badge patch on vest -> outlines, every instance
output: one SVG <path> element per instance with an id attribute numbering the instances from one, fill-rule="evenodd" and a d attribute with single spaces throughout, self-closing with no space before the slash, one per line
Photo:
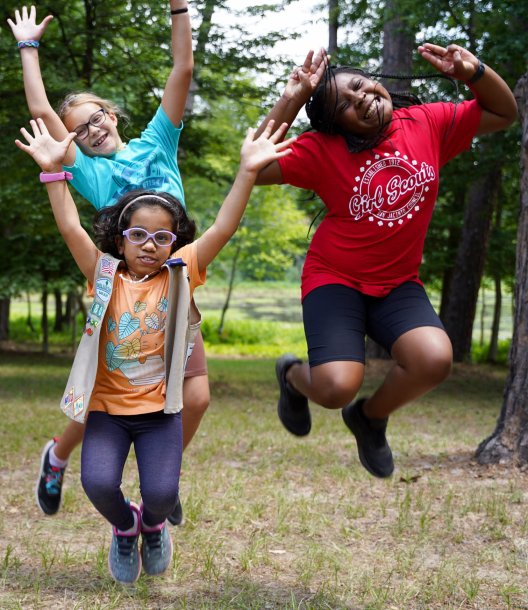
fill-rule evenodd
<path id="1" fill-rule="evenodd" d="M 111 295 L 112 289 L 112 283 L 110 279 L 105 278 L 101 278 L 96 280 L 95 289 L 96 296 L 105 303 L 109 301 Z"/>
<path id="2" fill-rule="evenodd" d="M 77 397 L 75 395 L 74 388 L 72 387 L 69 392 L 65 395 L 64 400 L 63 410 L 66 414 L 72 418 L 76 417 L 83 411 L 84 405 L 84 393 Z"/>

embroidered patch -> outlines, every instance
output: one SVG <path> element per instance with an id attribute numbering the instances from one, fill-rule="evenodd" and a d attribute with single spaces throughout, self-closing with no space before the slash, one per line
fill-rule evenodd
<path id="1" fill-rule="evenodd" d="M 64 404 L 63 411 L 67 413 L 72 413 L 74 417 L 76 417 L 83 412 L 84 406 L 84 400 L 85 396 L 83 392 L 79 397 L 75 397 L 74 388 L 72 387 L 69 392 L 65 395 L 64 400 Z"/>
<path id="2" fill-rule="evenodd" d="M 115 268 L 113 261 L 110 260 L 104 257 L 101 260 L 101 272 L 105 274 L 112 275 L 114 271 L 114 266 Z"/>
<path id="3" fill-rule="evenodd" d="M 112 290 L 112 283 L 109 279 L 105 278 L 101 278 L 96 281 L 95 287 L 95 291 L 96 295 L 100 300 L 104 302 L 108 302 L 110 298 Z"/>
<path id="4" fill-rule="evenodd" d="M 84 407 L 84 394 L 80 395 L 75 401 L 73 405 L 73 410 L 74 416 L 77 416 L 83 411 Z"/>
<path id="5" fill-rule="evenodd" d="M 90 312 L 95 318 L 100 319 L 102 316 L 104 312 L 104 308 L 101 304 L 94 301 L 90 309 Z"/>

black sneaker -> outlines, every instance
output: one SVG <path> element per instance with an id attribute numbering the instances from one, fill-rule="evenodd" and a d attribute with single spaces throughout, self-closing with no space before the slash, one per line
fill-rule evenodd
<path id="1" fill-rule="evenodd" d="M 388 418 L 382 419 L 369 419 L 363 413 L 362 406 L 367 399 L 363 398 L 351 403 L 342 409 L 342 417 L 347 426 L 356 437 L 359 458 L 362 465 L 373 475 L 380 478 L 388 477 L 393 473 L 394 464 L 391 450 L 387 442 L 385 434 Z"/>
<path id="2" fill-rule="evenodd" d="M 168 521 L 173 525 L 178 526 L 182 525 L 183 521 L 183 514 L 182 507 L 179 497 L 176 504 L 176 505 L 172 513 L 168 518 Z"/>
<path id="3" fill-rule="evenodd" d="M 43 450 L 41 457 L 41 466 L 36 488 L 36 496 L 37 504 L 41 511 L 48 515 L 53 515 L 57 513 L 60 507 L 62 491 L 62 486 L 65 469 L 52 466 L 49 460 L 49 453 L 52 447 L 58 442 L 55 437 L 47 443 Z"/>
<path id="4" fill-rule="evenodd" d="M 303 436 L 308 435 L 311 429 L 311 417 L 308 405 L 308 399 L 293 388 L 286 380 L 286 374 L 288 370 L 293 364 L 302 363 L 301 360 L 290 354 L 286 354 L 277 359 L 276 364 L 276 373 L 280 390 L 278 405 L 278 416 L 285 428 L 291 433 L 297 436 Z"/>

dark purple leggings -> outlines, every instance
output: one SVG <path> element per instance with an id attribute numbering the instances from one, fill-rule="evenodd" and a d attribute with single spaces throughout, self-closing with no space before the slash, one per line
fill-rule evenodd
<path id="1" fill-rule="evenodd" d="M 182 424 L 181 413 L 167 414 L 161 411 L 150 414 L 127 416 L 110 415 L 104 412 L 95 411 L 89 413 L 84 434 L 81 458 L 81 479 L 84 490 L 96 509 L 113 525 L 122 531 L 133 527 L 133 515 L 121 491 L 123 469 L 132 444 L 134 445 L 139 474 L 141 497 L 144 504 L 143 519 L 147 525 L 155 525 L 163 522 L 172 512 L 177 502 L 182 453 Z"/>

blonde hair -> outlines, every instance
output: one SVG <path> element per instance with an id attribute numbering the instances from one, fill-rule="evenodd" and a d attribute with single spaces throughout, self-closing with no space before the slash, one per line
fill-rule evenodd
<path id="1" fill-rule="evenodd" d="M 71 109 L 86 103 L 94 103 L 98 105 L 106 111 L 114 114 L 121 119 L 127 124 L 129 119 L 128 114 L 116 104 L 106 99 L 102 98 L 91 92 L 81 92 L 77 93 L 72 93 L 67 96 L 59 107 L 58 112 L 59 117 L 64 121 L 65 117 Z"/>

